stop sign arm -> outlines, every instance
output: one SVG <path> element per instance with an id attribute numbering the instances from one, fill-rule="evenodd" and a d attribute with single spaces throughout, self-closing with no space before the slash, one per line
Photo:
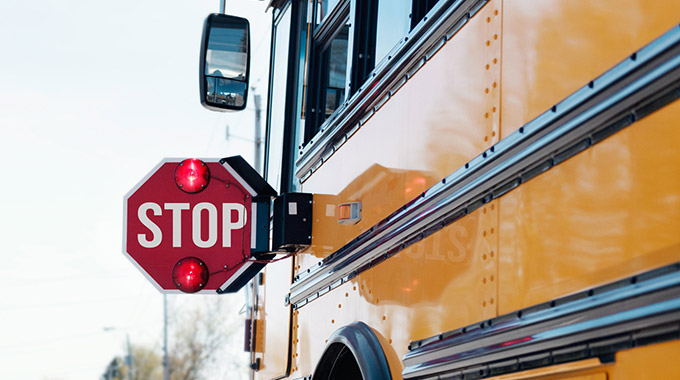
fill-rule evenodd
<path id="1" fill-rule="evenodd" d="M 224 158 L 219 161 L 236 179 L 242 179 L 244 183 L 249 186 L 253 193 L 253 197 L 270 198 L 277 196 L 277 192 L 267 183 L 265 179 L 240 156 L 233 156 L 231 157 Z"/>
<path id="2" fill-rule="evenodd" d="M 277 192 L 267 183 L 265 179 L 240 156 L 225 157 L 219 161 L 232 175 L 250 191 L 253 196 L 252 202 L 253 206 L 251 215 L 251 253 L 255 255 L 257 259 L 267 260 L 256 255 L 270 252 L 269 241 L 269 227 L 270 207 L 272 198 L 277 197 Z"/>

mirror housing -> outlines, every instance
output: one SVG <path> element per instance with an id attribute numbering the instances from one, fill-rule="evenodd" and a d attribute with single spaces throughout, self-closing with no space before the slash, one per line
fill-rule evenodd
<path id="1" fill-rule="evenodd" d="M 250 65 L 250 42 L 249 23 L 247 19 L 223 14 L 210 14 L 205 20 L 202 39 L 199 69 L 200 95 L 201 103 L 205 108 L 215 111 L 239 111 L 245 109 L 247 101 Z"/>

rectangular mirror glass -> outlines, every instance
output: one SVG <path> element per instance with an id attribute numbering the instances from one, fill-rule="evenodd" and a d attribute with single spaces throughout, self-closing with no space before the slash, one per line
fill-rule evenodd
<path id="1" fill-rule="evenodd" d="M 205 108 L 219 111 L 242 110 L 246 107 L 249 73 L 250 54 L 249 49 L 249 24 L 246 19 L 222 14 L 210 14 L 206 20 L 204 27 L 201 52 L 200 73 L 200 88 L 201 102 Z"/>

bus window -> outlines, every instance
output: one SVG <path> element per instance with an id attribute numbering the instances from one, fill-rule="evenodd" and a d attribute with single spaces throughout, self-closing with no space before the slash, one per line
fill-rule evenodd
<path id="1" fill-rule="evenodd" d="M 348 25 L 344 25 L 338 34 L 332 41 L 326 51 L 322 53 L 328 63 L 328 68 L 324 75 L 323 81 L 327 84 L 325 88 L 325 119 L 333 113 L 345 99 L 346 85 L 348 45 Z"/>
<path id="2" fill-rule="evenodd" d="M 375 48 L 375 62 L 379 63 L 398 42 L 402 38 L 408 34 L 410 25 L 409 15 L 411 10 L 411 0 L 378 0 L 378 7 L 377 26 Z"/>
<path id="3" fill-rule="evenodd" d="M 278 16 L 275 21 L 273 35 L 275 43 L 271 58 L 271 73 L 270 85 L 269 118 L 267 125 L 266 146 L 266 160 L 265 177 L 268 183 L 279 192 L 280 188 L 282 168 L 282 157 L 286 95 L 286 88 L 291 17 L 291 8 L 289 4 Z"/>

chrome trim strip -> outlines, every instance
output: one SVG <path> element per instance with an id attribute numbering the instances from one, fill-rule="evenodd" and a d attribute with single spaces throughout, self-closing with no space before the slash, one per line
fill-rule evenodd
<path id="1" fill-rule="evenodd" d="M 389 94 L 390 90 L 401 81 L 408 80 L 413 66 L 431 58 L 425 54 L 434 46 L 442 42 L 443 37 L 449 38 L 454 34 L 449 31 L 455 26 L 459 26 L 460 22 L 469 20 L 489 0 L 440 0 L 419 24 L 392 49 L 390 56 L 377 63 L 368 80 L 322 125 L 320 131 L 301 149 L 296 166 L 296 175 L 299 180 L 305 179 L 320 166 L 324 157 L 329 157 L 335 150 L 338 141 L 350 136 L 348 132 L 368 113 L 372 112 L 378 100 Z"/>
<path id="2" fill-rule="evenodd" d="M 521 128 L 472 160 L 352 241 L 311 268 L 295 277 L 290 294 L 286 300 L 298 308 L 445 226 L 585 149 L 608 137 L 661 107 L 680 97 L 680 26 L 677 26 Z"/>
<path id="3" fill-rule="evenodd" d="M 480 378 L 581 359 L 610 355 L 621 349 L 657 342 L 680 338 L 680 262 L 663 268 L 572 296 L 542 304 L 530 309 L 509 314 L 420 341 L 410 343 L 410 352 L 403 357 L 404 369 L 402 373 L 404 379 L 437 379 L 441 376 L 454 377 L 473 372 Z"/>

